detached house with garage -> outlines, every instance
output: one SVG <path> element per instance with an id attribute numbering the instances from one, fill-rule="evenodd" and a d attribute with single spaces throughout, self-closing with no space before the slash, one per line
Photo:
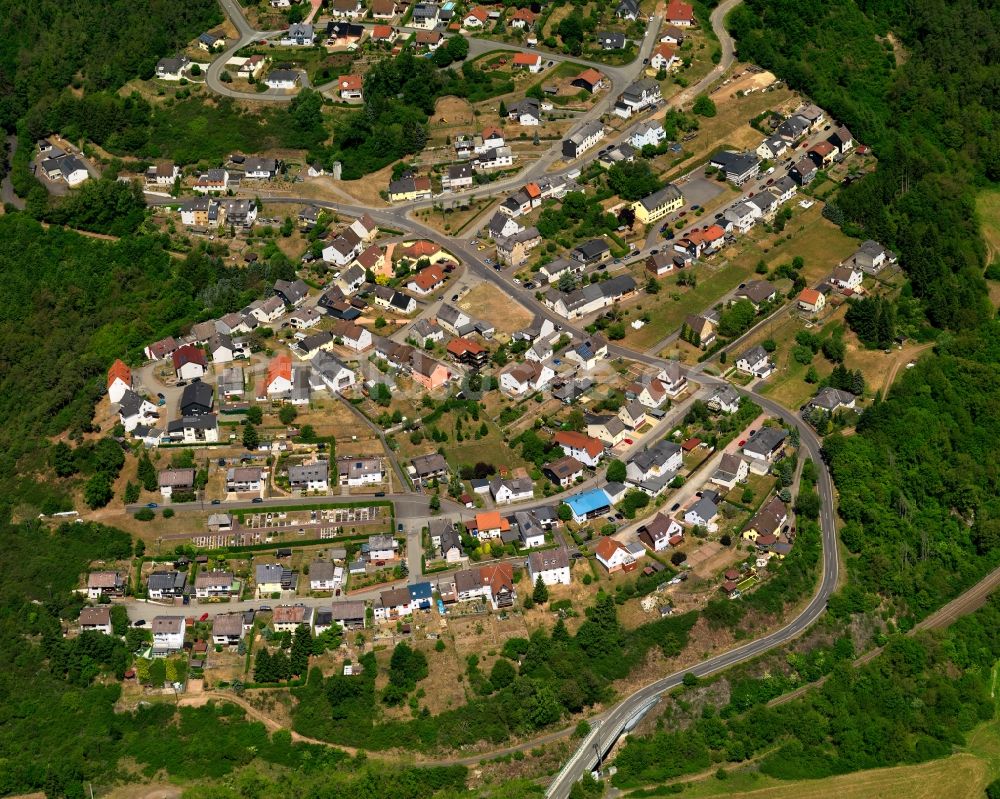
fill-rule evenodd
<path id="1" fill-rule="evenodd" d="M 737 370 L 746 374 L 762 379 L 767 377 L 773 372 L 774 367 L 769 358 L 767 351 L 761 345 L 757 345 L 750 348 L 737 358 L 736 363 Z"/>
<path id="2" fill-rule="evenodd" d="M 553 441 L 561 447 L 565 455 L 573 457 L 585 465 L 592 468 L 597 466 L 604 454 L 604 444 L 599 439 L 580 432 L 570 431 L 560 431 L 554 434 Z"/>
<path id="3" fill-rule="evenodd" d="M 724 453 L 718 468 L 711 478 L 711 482 L 724 488 L 730 490 L 738 484 L 746 481 L 749 473 L 749 463 L 737 453 Z"/>
<path id="4" fill-rule="evenodd" d="M 181 347 L 172 354 L 172 358 L 175 375 L 178 380 L 189 380 L 203 377 L 207 371 L 207 361 L 204 351 L 197 347 L 189 344 Z"/>
<path id="5" fill-rule="evenodd" d="M 570 585 L 571 579 L 569 557 L 565 548 L 561 547 L 557 549 L 530 553 L 528 560 L 528 575 L 532 587 L 540 577 L 545 586 L 559 585 Z"/>
<path id="6" fill-rule="evenodd" d="M 683 540 L 683 528 L 677 521 L 668 517 L 662 513 L 657 513 L 653 519 L 639 527 L 638 539 L 654 552 L 660 552 L 678 544 Z"/>
<path id="7" fill-rule="evenodd" d="M 613 538 L 606 536 L 601 539 L 596 548 L 596 560 L 610 573 L 615 573 L 621 571 L 628 572 L 632 571 L 637 567 L 638 563 L 625 545 Z"/>

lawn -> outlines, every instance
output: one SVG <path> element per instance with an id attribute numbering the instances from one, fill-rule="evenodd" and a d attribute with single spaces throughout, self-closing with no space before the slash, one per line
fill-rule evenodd
<path id="1" fill-rule="evenodd" d="M 991 263 L 1000 259 L 1000 189 L 993 189 L 980 192 L 977 198 L 977 211 L 981 222 L 983 237 L 987 246 L 987 261 Z M 1000 306 L 1000 281 L 988 281 L 990 298 L 995 306 Z"/>

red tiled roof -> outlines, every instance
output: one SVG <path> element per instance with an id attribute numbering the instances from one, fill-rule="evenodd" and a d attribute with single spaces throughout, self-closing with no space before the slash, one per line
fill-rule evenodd
<path id="1" fill-rule="evenodd" d="M 693 22 L 694 18 L 692 5 L 686 3 L 681 0 L 671 0 L 667 8 L 667 19 L 672 21 L 675 20 L 687 20 Z"/>
<path id="2" fill-rule="evenodd" d="M 513 66 L 530 66 L 538 64 L 541 60 L 541 55 L 534 53 L 517 53 L 513 60 Z"/>
<path id="3" fill-rule="evenodd" d="M 119 359 L 116 359 L 108 371 L 107 382 L 107 386 L 110 387 L 116 379 L 120 379 L 128 385 L 132 386 L 132 377 L 130 369 Z"/>
<path id="4" fill-rule="evenodd" d="M 347 90 L 357 91 L 362 89 L 363 85 L 363 80 L 361 75 L 347 75 L 340 78 L 338 82 L 339 89 L 342 91 Z"/>
<path id="5" fill-rule="evenodd" d="M 199 364 L 203 367 L 207 366 L 206 356 L 202 350 L 192 345 L 188 344 L 181 347 L 174 352 L 172 356 L 173 363 L 175 370 L 186 364 L 191 363 Z"/>
<path id="6" fill-rule="evenodd" d="M 659 55 L 668 61 L 672 59 L 676 56 L 676 50 L 670 45 L 665 43 L 657 46 L 653 52 L 654 56 Z"/>
<path id="7" fill-rule="evenodd" d="M 285 354 L 281 354 L 274 357 L 269 364 L 268 369 L 266 385 L 270 385 L 273 381 L 279 377 L 283 377 L 287 380 L 291 381 L 291 359 L 289 355 Z"/>
<path id="8" fill-rule="evenodd" d="M 466 14 L 465 18 L 474 17 L 482 23 L 488 19 L 489 14 L 488 10 L 481 6 L 477 6 Z"/>
<path id="9" fill-rule="evenodd" d="M 485 351 L 485 348 L 477 343 L 464 338 L 454 338 L 447 346 L 447 351 L 454 356 L 459 357 L 468 352 L 477 355 Z"/>
<path id="10" fill-rule="evenodd" d="M 603 80 L 603 74 L 592 68 L 588 68 L 579 74 L 574 80 L 583 80 L 591 85 L 595 85 Z"/>
<path id="11" fill-rule="evenodd" d="M 399 257 L 417 258 L 428 257 L 436 254 L 441 250 L 440 246 L 432 242 L 425 240 L 418 240 L 398 248 L 397 252 Z M 428 178 L 416 178 L 416 181 L 424 180 L 429 182 Z"/>
<path id="12" fill-rule="evenodd" d="M 798 297 L 798 301 L 811 305 L 815 305 L 822 295 L 818 290 L 810 288 L 805 288 L 800 293 Z"/>
<path id="13" fill-rule="evenodd" d="M 416 284 L 422 291 L 428 291 L 444 281 L 444 273 L 440 266 L 432 265 L 423 269 L 410 278 L 410 282 Z"/>
<path id="14" fill-rule="evenodd" d="M 533 24 L 537 18 L 537 15 L 528 8 L 521 8 L 514 13 L 511 19 L 516 20 L 524 21 L 530 24 Z"/>
<path id="15" fill-rule="evenodd" d="M 592 458 L 598 456 L 603 450 L 603 445 L 601 441 L 586 434 L 574 431 L 560 431 L 555 434 L 554 439 L 555 443 L 586 451 Z"/>

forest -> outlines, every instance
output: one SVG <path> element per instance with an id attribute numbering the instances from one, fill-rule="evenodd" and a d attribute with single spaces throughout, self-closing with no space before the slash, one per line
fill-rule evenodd
<path id="1" fill-rule="evenodd" d="M 132 237 L 113 242 L 95 240 L 55 227 L 47 229 L 20 213 L 0 216 L 0 362 L 5 366 L 0 372 L 0 505 L 25 503 L 37 513 L 65 509 L 68 501 L 62 481 L 35 479 L 48 459 L 46 438 L 68 431 L 74 440 L 89 430 L 95 403 L 103 396 L 105 371 L 116 356 L 135 361 L 148 341 L 179 333 L 190 323 L 244 307 L 277 278 L 293 278 L 293 266 L 282 254 L 247 268 L 228 268 L 207 249 L 198 249 L 183 258 L 168 254 L 160 237 Z"/>
<path id="2" fill-rule="evenodd" d="M 168 0 L 149 0 L 139 3 L 128 0 L 0 0 L 0 125 L 9 131 L 26 112 L 39 101 L 72 86 L 88 92 L 114 91 L 135 77 L 151 77 L 158 60 L 175 52 L 196 36 L 222 21 L 222 12 L 216 0 L 188 0 L 181 4 Z"/>

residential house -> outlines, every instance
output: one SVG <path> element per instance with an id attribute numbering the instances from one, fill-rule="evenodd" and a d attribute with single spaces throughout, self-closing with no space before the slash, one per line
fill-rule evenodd
<path id="1" fill-rule="evenodd" d="M 684 42 L 686 36 L 684 31 L 679 27 L 675 25 L 668 25 L 660 30 L 660 42 L 669 44 L 679 46 Z"/>
<path id="2" fill-rule="evenodd" d="M 264 473 L 262 468 L 241 466 L 242 467 L 231 467 L 227 470 L 226 483 L 226 491 L 232 493 L 260 493 L 264 486 Z"/>
<path id="3" fill-rule="evenodd" d="M 539 125 L 541 120 L 540 103 L 536 98 L 528 97 L 517 101 L 508 106 L 508 118 L 523 126 L 535 126 Z"/>
<path id="4" fill-rule="evenodd" d="M 490 352 L 482 345 L 464 338 L 456 338 L 449 342 L 446 349 L 449 355 L 456 360 L 473 368 L 479 369 L 487 363 Z"/>
<path id="5" fill-rule="evenodd" d="M 333 0 L 329 6 L 332 16 L 343 19 L 359 19 L 365 15 L 365 8 L 361 0 Z"/>
<path id="6" fill-rule="evenodd" d="M 543 473 L 554 483 L 563 488 L 568 488 L 583 476 L 584 465 L 574 457 L 568 455 L 543 465 Z"/>
<path id="7" fill-rule="evenodd" d="M 275 281 L 273 288 L 273 293 L 281 299 L 286 306 L 291 306 L 296 308 L 302 305 L 308 297 L 308 285 L 300 279 L 293 281 L 288 281 L 280 279 Z"/>
<path id="8" fill-rule="evenodd" d="M 112 627 L 109 606 L 102 606 L 98 607 L 85 607 L 80 610 L 79 622 L 81 633 L 88 632 L 98 632 L 107 635 L 112 635 Z"/>
<path id="9" fill-rule="evenodd" d="M 718 531 L 718 506 L 719 496 L 717 492 L 710 490 L 704 490 L 701 496 L 685 513 L 685 524 L 702 527 L 710 533 Z"/>
<path id="10" fill-rule="evenodd" d="M 483 172 L 506 168 L 512 166 L 515 159 L 515 156 L 511 148 L 507 146 L 501 146 L 483 151 L 473 162 L 473 167 L 476 171 Z"/>
<path id="11" fill-rule="evenodd" d="M 593 284 L 589 284 L 571 292 L 561 292 L 551 289 L 543 301 L 554 311 L 567 319 L 575 319 L 603 309 L 636 291 L 637 287 L 633 278 L 626 274 Z"/>
<path id="12" fill-rule="evenodd" d="M 615 50 L 623 50 L 627 44 L 627 40 L 624 34 L 616 32 L 605 32 L 597 32 L 595 36 L 596 41 L 600 48 L 606 51 Z"/>
<path id="13" fill-rule="evenodd" d="M 480 584 L 485 588 L 494 610 L 513 606 L 516 596 L 513 580 L 513 567 L 508 563 L 496 563 L 479 568 Z"/>
<path id="14" fill-rule="evenodd" d="M 292 365 L 290 356 L 286 354 L 280 354 L 273 357 L 269 364 L 265 382 L 265 391 L 268 396 L 281 396 L 289 394 L 292 388 Z"/>
<path id="15" fill-rule="evenodd" d="M 629 572 L 635 569 L 638 563 L 624 544 L 609 536 L 603 536 L 595 549 L 596 558 L 599 563 L 604 566 L 608 573 L 615 573 L 620 571 Z"/>
<path id="16" fill-rule="evenodd" d="M 641 123 L 635 127 L 627 142 L 638 150 L 648 145 L 654 147 L 658 146 L 666 140 L 666 132 L 662 125 L 655 121 L 647 121 Z"/>
<path id="17" fill-rule="evenodd" d="M 795 143 L 801 139 L 809 130 L 810 126 L 808 120 L 798 115 L 794 115 L 780 122 L 775 131 L 778 136 L 791 144 Z"/>
<path id="18" fill-rule="evenodd" d="M 449 467 L 445 458 L 437 452 L 426 455 L 418 456 L 412 459 L 410 469 L 411 476 L 417 485 L 426 486 L 436 479 L 440 482 L 448 481 Z"/>
<path id="19" fill-rule="evenodd" d="M 777 296 L 776 288 L 769 282 L 765 280 L 750 280 L 745 283 L 742 288 L 738 289 L 734 295 L 735 301 L 744 300 L 748 301 L 753 305 L 755 310 L 759 310 L 761 305 L 774 301 Z"/>
<path id="20" fill-rule="evenodd" d="M 372 0 L 371 7 L 372 16 L 376 19 L 393 19 L 397 13 L 397 0 Z"/>
<path id="21" fill-rule="evenodd" d="M 646 415 L 644 406 L 637 399 L 623 405 L 619 410 L 618 417 L 626 427 L 633 431 L 642 427 L 646 422 Z"/>
<path id="22" fill-rule="evenodd" d="M 299 22 L 290 25 L 280 43 L 286 46 L 312 46 L 315 41 L 315 33 L 313 25 Z"/>
<path id="23" fill-rule="evenodd" d="M 105 570 L 92 572 L 88 575 L 87 586 L 87 595 L 89 599 L 96 600 L 102 597 L 119 597 L 124 595 L 126 586 L 126 579 L 122 574 L 116 571 Z"/>
<path id="24" fill-rule="evenodd" d="M 200 599 L 227 597 L 234 595 L 234 577 L 231 572 L 219 570 L 206 571 L 202 570 L 196 575 L 194 584 L 196 597 Z"/>
<path id="25" fill-rule="evenodd" d="M 588 68 L 582 72 L 571 81 L 571 85 L 575 87 L 584 89 L 593 95 L 604 87 L 604 76 L 598 71 L 592 68 Z"/>
<path id="26" fill-rule="evenodd" d="M 147 186 L 168 187 L 172 187 L 177 179 L 180 175 L 180 169 L 173 162 L 160 162 L 147 168 L 145 175 L 145 182 Z"/>
<path id="27" fill-rule="evenodd" d="M 618 416 L 600 416 L 589 414 L 584 414 L 587 426 L 587 435 L 598 439 L 608 446 L 615 446 L 623 441 L 629 430 Z"/>
<path id="28" fill-rule="evenodd" d="M 198 176 L 192 187 L 194 192 L 203 194 L 223 192 L 227 190 L 229 186 L 229 172 L 224 169 L 210 169 Z"/>
<path id="29" fill-rule="evenodd" d="M 153 639 L 152 652 L 152 657 L 165 657 L 183 649 L 186 626 L 185 616 L 157 616 L 152 619 L 151 630 Z"/>
<path id="30" fill-rule="evenodd" d="M 776 194 L 770 191 L 761 191 L 753 197 L 748 200 L 747 204 L 757 209 L 757 218 L 769 224 L 775 217 L 779 206 L 779 202 Z"/>
<path id="31" fill-rule="evenodd" d="M 180 208 L 181 221 L 185 226 L 202 228 L 211 227 L 217 227 L 223 223 L 225 216 L 220 203 L 216 200 L 203 197 L 201 198 L 193 198 L 182 201 Z"/>
<path id="32" fill-rule="evenodd" d="M 446 172 L 442 177 L 442 188 L 455 191 L 473 187 L 474 170 L 471 164 L 467 163 L 450 165 Z"/>
<path id="33" fill-rule="evenodd" d="M 329 486 L 329 462 L 325 460 L 317 460 L 313 462 L 294 465 L 288 467 L 288 477 L 291 489 L 304 492 L 309 491 L 326 491 Z"/>
<path id="34" fill-rule="evenodd" d="M 649 224 L 654 223 L 668 214 L 676 211 L 684 206 L 684 198 L 682 193 L 676 185 L 670 183 L 661 189 L 633 203 L 632 207 L 637 221 L 643 224 Z"/>
<path id="35" fill-rule="evenodd" d="M 489 490 L 496 504 L 508 504 L 534 498 L 534 485 L 531 479 L 527 477 L 507 478 L 496 477 L 490 483 Z"/>
<path id="36" fill-rule="evenodd" d="M 829 283 L 846 291 L 856 291 L 861 287 L 863 279 L 863 273 L 859 268 L 848 266 L 837 266 L 830 275 Z"/>
<path id="37" fill-rule="evenodd" d="M 831 387 L 824 387 L 807 403 L 807 407 L 814 410 L 818 409 L 831 414 L 841 409 L 854 409 L 856 405 L 856 397 L 853 393 Z"/>
<path id="38" fill-rule="evenodd" d="M 531 361 L 520 363 L 512 363 L 508 365 L 500 372 L 499 381 L 501 390 L 509 394 L 519 396 L 542 390 L 554 377 L 554 371 L 547 365 Z"/>
<path id="39" fill-rule="evenodd" d="M 269 88 L 279 90 L 291 90 L 297 87 L 301 77 L 300 72 L 294 69 L 274 69 L 265 78 L 264 83 Z"/>
<path id="40" fill-rule="evenodd" d="M 746 374 L 762 379 L 767 377 L 773 372 L 774 367 L 769 358 L 767 351 L 761 345 L 755 345 L 743 352 L 736 360 L 736 366 L 737 370 Z"/>
<path id="41" fill-rule="evenodd" d="M 726 233 L 724 228 L 716 223 L 699 229 L 692 230 L 686 235 L 674 241 L 674 251 L 682 254 L 693 260 L 713 254 L 724 246 Z"/>
<path id="42" fill-rule="evenodd" d="M 595 333 L 572 345 L 564 354 L 567 361 L 577 363 L 584 369 L 589 371 L 595 368 L 599 362 L 605 359 L 608 353 L 608 342 L 603 336 Z"/>
<path id="43" fill-rule="evenodd" d="M 437 4 L 431 3 L 418 3 L 414 6 L 410 23 L 411 27 L 429 31 L 434 29 L 438 26 L 440 10 Z"/>
<path id="44" fill-rule="evenodd" d="M 711 156 L 710 165 L 724 173 L 727 180 L 737 186 L 741 186 L 756 177 L 759 171 L 759 161 L 755 153 L 721 150 Z"/>
<path id="45" fill-rule="evenodd" d="M 172 337 L 168 337 L 145 347 L 144 352 L 147 358 L 151 360 L 160 360 L 170 356 L 177 348 L 180 344 Z"/>
<path id="46" fill-rule="evenodd" d="M 445 276 L 444 271 L 440 265 L 435 264 L 422 269 L 409 278 L 405 288 L 410 291 L 422 297 L 431 294 L 445 282 Z"/>
<path id="47" fill-rule="evenodd" d="M 377 565 L 383 565 L 389 561 L 398 560 L 400 556 L 399 549 L 399 543 L 392 535 L 382 534 L 377 534 L 368 536 L 367 545 L 363 545 L 362 549 L 366 552 L 368 561 Z"/>
<path id="48" fill-rule="evenodd" d="M 391 589 L 381 592 L 373 607 L 375 621 L 389 621 L 398 619 L 412 614 L 414 608 L 409 588 L 405 587 Z"/>
<path id="49" fill-rule="evenodd" d="M 540 244 L 542 240 L 538 229 L 532 226 L 510 236 L 500 236 L 495 239 L 497 256 L 498 261 L 518 268 L 527 261 L 531 251 Z"/>
<path id="50" fill-rule="evenodd" d="M 537 21 L 538 15 L 529 8 L 519 8 L 513 14 L 510 19 L 510 26 L 515 29 L 520 30 L 531 29 Z"/>
<path id="51" fill-rule="evenodd" d="M 238 612 L 217 615 L 213 620 L 212 635 L 212 643 L 217 646 L 238 646 L 243 637 L 244 633 L 243 614 Z"/>
<path id="52" fill-rule="evenodd" d="M 575 431 L 559 431 L 553 436 L 553 441 L 562 448 L 565 455 L 574 458 L 583 464 L 592 468 L 596 467 L 604 454 L 604 445 L 600 439 Z"/>
<path id="53" fill-rule="evenodd" d="M 835 146 L 827 141 L 822 141 L 811 147 L 807 152 L 807 156 L 813 160 L 820 169 L 825 168 L 833 164 L 839 152 Z"/>
<path id="54" fill-rule="evenodd" d="M 414 298 L 404 294 L 388 286 L 376 285 L 374 289 L 374 305 L 396 313 L 407 315 L 414 313 L 417 308 L 417 304 Z"/>
<path id="55" fill-rule="evenodd" d="M 140 396 L 130 389 L 126 390 L 118 404 L 118 417 L 126 433 L 130 433 L 140 425 L 150 426 L 156 424 L 160 417 L 156 410 L 156 406 L 144 397 Z"/>
<path id="56" fill-rule="evenodd" d="M 690 315 L 685 318 L 681 331 L 681 337 L 691 341 L 695 345 L 705 349 L 715 341 L 717 324 L 714 320 L 702 315 Z"/>
<path id="57" fill-rule="evenodd" d="M 418 30 L 414 39 L 415 43 L 418 47 L 426 47 L 429 52 L 437 51 L 443 41 L 443 34 L 438 30 Z"/>
<path id="58" fill-rule="evenodd" d="M 171 443 L 198 444 L 203 443 L 215 443 L 219 441 L 218 421 L 216 414 L 204 414 L 199 416 L 184 416 L 180 419 L 169 422 L 166 428 L 166 435 Z"/>
<path id="59" fill-rule="evenodd" d="M 175 490 L 185 492 L 194 490 L 195 476 L 195 469 L 191 468 L 187 469 L 175 469 L 171 468 L 159 472 L 158 477 L 158 484 L 161 495 L 164 499 L 170 499 Z"/>
<path id="60" fill-rule="evenodd" d="M 768 536 L 775 537 L 780 533 L 782 526 L 789 520 L 785 504 L 775 495 L 757 511 L 747 524 L 742 533 L 742 537 L 746 540 L 757 543 L 761 537 Z"/>
<path id="61" fill-rule="evenodd" d="M 642 78 L 628 86 L 619 97 L 614 107 L 614 113 L 627 120 L 633 114 L 655 104 L 660 101 L 662 97 L 659 83 L 651 78 Z"/>
<path id="62" fill-rule="evenodd" d="M 333 622 L 338 624 L 344 630 L 364 629 L 366 625 L 366 606 L 363 600 L 348 600 L 332 603 L 331 609 Z"/>
<path id="63" fill-rule="evenodd" d="M 363 99 L 363 79 L 361 75 L 345 75 L 337 79 L 337 88 L 340 99 L 349 102 L 361 102 Z"/>
<path id="64" fill-rule="evenodd" d="M 788 142 L 780 136 L 776 135 L 767 138 L 763 140 L 756 150 L 756 155 L 763 160 L 774 160 L 780 158 L 784 153 L 788 151 Z"/>
<path id="65" fill-rule="evenodd" d="M 620 0 L 615 10 L 615 16 L 620 19 L 635 21 L 640 14 L 640 8 L 637 0 Z"/>
<path id="66" fill-rule="evenodd" d="M 677 521 L 668 517 L 660 511 L 651 521 L 644 524 L 638 528 L 638 539 L 654 552 L 660 552 L 680 543 L 683 538 L 683 529 Z"/>
<path id="67" fill-rule="evenodd" d="M 429 177 L 408 175 L 390 182 L 388 189 L 389 198 L 391 202 L 407 201 L 431 197 L 431 185 Z"/>
<path id="68" fill-rule="evenodd" d="M 182 79 L 190 64 L 190 60 L 184 56 L 177 55 L 172 57 L 161 58 L 157 63 L 155 69 L 155 76 L 160 79 L 173 81 Z"/>
<path id="69" fill-rule="evenodd" d="M 197 416 L 211 413 L 214 405 L 214 394 L 212 385 L 198 380 L 185 386 L 181 396 L 179 407 L 183 416 Z"/>
<path id="70" fill-rule="evenodd" d="M 172 354 L 172 358 L 175 375 L 178 380 L 189 380 L 203 377 L 207 370 L 207 361 L 204 351 L 192 345 L 188 344 L 182 346 Z"/>
<path id="71" fill-rule="evenodd" d="M 825 307 L 826 301 L 825 295 L 821 292 L 812 288 L 805 288 L 799 294 L 797 300 L 798 308 L 809 313 L 819 313 Z"/>
<path id="72" fill-rule="evenodd" d="M 633 456 L 626 465 L 626 481 L 647 493 L 656 496 L 664 490 L 683 464 L 683 453 L 681 447 L 673 441 L 663 439 Z"/>
<path id="73" fill-rule="evenodd" d="M 304 625 L 311 630 L 313 621 L 314 608 L 301 605 L 279 605 L 274 608 L 272 618 L 272 625 L 275 632 L 295 632 L 297 628 Z"/>
<path id="74" fill-rule="evenodd" d="M 564 546 L 557 549 L 529 553 L 528 562 L 528 573 L 530 585 L 535 585 L 539 578 L 545 586 L 561 585 L 569 585 L 571 581 L 570 565 L 568 553 Z"/>
<path id="75" fill-rule="evenodd" d="M 343 571 L 342 567 L 337 567 L 332 561 L 324 560 L 318 560 L 312 562 L 309 567 L 309 578 L 310 590 L 315 591 L 331 591 L 342 586 L 343 580 Z M 339 568 L 340 570 L 340 580 L 335 579 Z"/>
<path id="76" fill-rule="evenodd" d="M 562 155 L 569 160 L 575 159 L 594 146 L 605 137 L 605 128 L 599 120 L 594 120 L 584 124 L 578 131 L 572 134 L 562 142 Z"/>
<path id="77" fill-rule="evenodd" d="M 743 234 L 747 233 L 753 228 L 760 216 L 760 209 L 748 202 L 740 202 L 724 211 L 724 218 L 737 230 Z"/>
<path id="78" fill-rule="evenodd" d="M 762 427 L 748 439 L 742 450 L 743 454 L 752 459 L 751 466 L 758 465 L 773 460 L 784 448 L 784 442 L 788 435 L 785 429 L 778 427 Z"/>
<path id="79" fill-rule="evenodd" d="M 896 263 L 897 255 L 874 240 L 865 240 L 859 248 L 843 265 L 859 268 L 867 274 L 876 274 L 888 264 Z"/>
<path id="80" fill-rule="evenodd" d="M 319 325 L 324 315 L 315 308 L 306 308 L 292 312 L 287 319 L 287 324 L 291 327 L 297 330 L 307 330 Z"/>
<path id="81" fill-rule="evenodd" d="M 131 370 L 120 359 L 116 359 L 110 368 L 107 375 L 106 386 L 110 402 L 119 404 L 127 391 L 131 391 L 133 386 L 133 380 Z"/>
<path id="82" fill-rule="evenodd" d="M 674 265 L 673 260 L 669 254 L 664 251 L 648 256 L 644 263 L 647 272 L 656 277 L 661 277 L 674 269 Z"/>
<path id="83" fill-rule="evenodd" d="M 595 488 L 570 497 L 565 500 L 570 509 L 575 522 L 582 523 L 588 520 L 602 516 L 609 512 L 611 507 L 610 500 L 605 492 L 599 488 Z"/>
<path id="84" fill-rule="evenodd" d="M 353 386 L 356 381 L 355 373 L 336 357 L 323 349 L 315 354 L 311 361 L 310 380 L 311 387 L 316 391 L 325 388 L 332 393 L 340 392 Z"/>
<path id="85" fill-rule="evenodd" d="M 711 478 L 711 482 L 730 490 L 738 484 L 746 481 L 749 471 L 749 465 L 747 461 L 735 453 L 724 453 L 719 466 Z"/>
<path id="86" fill-rule="evenodd" d="M 543 64 L 543 60 L 541 55 L 537 53 L 529 53 L 519 52 L 514 55 L 511 65 L 513 70 L 522 69 L 526 69 L 532 73 L 537 73 L 541 71 Z"/>
<path id="87" fill-rule="evenodd" d="M 671 0 L 668 4 L 665 19 L 669 25 L 685 28 L 695 25 L 695 17 L 692 5 L 679 0 Z"/>
<path id="88" fill-rule="evenodd" d="M 739 409 L 740 401 L 740 396 L 732 386 L 726 385 L 715 389 L 712 394 L 706 402 L 707 407 L 713 411 L 729 414 L 735 413 Z"/>
<path id="89" fill-rule="evenodd" d="M 149 575 L 147 583 L 147 598 L 156 600 L 171 599 L 183 596 L 186 585 L 187 574 L 183 572 L 173 570 L 167 571 L 154 572 Z"/>
<path id="90" fill-rule="evenodd" d="M 798 186 L 792 177 L 786 175 L 775 182 L 775 183 L 769 190 L 774 193 L 780 203 L 783 204 L 794 198 L 797 193 Z"/>
<path id="91" fill-rule="evenodd" d="M 841 157 L 845 156 L 854 148 L 854 141 L 853 136 L 846 126 L 840 126 L 830 135 L 827 141 L 835 147 Z"/>
<path id="92" fill-rule="evenodd" d="M 281 318 L 285 312 L 285 306 L 283 300 L 277 296 L 272 296 L 262 300 L 256 300 L 244 309 L 245 314 L 253 318 L 260 324 L 269 324 L 274 322 Z"/>
<path id="93" fill-rule="evenodd" d="M 810 184 L 815 178 L 819 168 L 816 163 L 807 157 L 801 157 L 790 169 L 789 174 L 798 185 L 803 186 Z"/>
<path id="94" fill-rule="evenodd" d="M 288 589 L 294 582 L 290 571 L 277 564 L 258 564 L 255 568 L 256 598 L 264 598 Z"/>
<path id="95" fill-rule="evenodd" d="M 381 458 L 374 457 L 362 458 L 340 457 L 338 461 L 338 472 L 340 485 L 344 486 L 357 487 L 381 483 L 385 481 L 387 474 L 384 463 Z"/>
<path id="96" fill-rule="evenodd" d="M 363 246 L 361 239 L 352 229 L 347 228 L 335 237 L 322 251 L 322 257 L 325 262 L 341 267 L 347 266 L 361 253 Z M 345 288 L 345 282 L 339 280 L 338 284 L 347 294 L 352 293 Z M 360 271 L 363 277 L 364 271 L 355 266 L 351 268 Z"/>
<path id="97" fill-rule="evenodd" d="M 820 108 L 813 104 L 805 104 L 796 109 L 796 114 L 806 120 L 809 124 L 811 130 L 817 130 L 825 124 L 826 120 L 825 112 Z"/>

